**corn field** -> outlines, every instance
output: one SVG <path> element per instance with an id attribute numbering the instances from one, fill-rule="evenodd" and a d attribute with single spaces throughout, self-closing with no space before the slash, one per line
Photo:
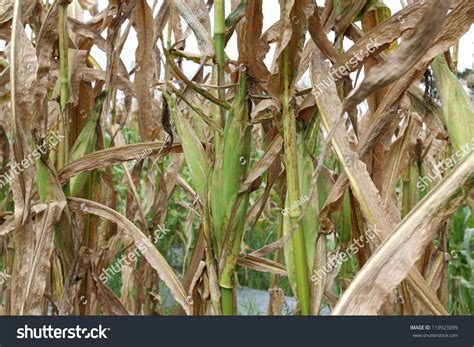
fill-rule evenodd
<path id="1" fill-rule="evenodd" d="M 394 1 L 384 0 L 0 0 L 0 315 L 383 315 L 473 315 L 474 110 L 468 85 L 474 86 L 474 71 L 460 72 L 462 40 L 474 21 L 473 0 Z M 264 310 L 243 302 L 242 291 L 264 292 Z"/>

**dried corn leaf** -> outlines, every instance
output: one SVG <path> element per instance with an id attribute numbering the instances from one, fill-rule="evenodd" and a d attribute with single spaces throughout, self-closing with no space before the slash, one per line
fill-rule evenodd
<path id="1" fill-rule="evenodd" d="M 202 0 L 174 0 L 174 5 L 178 13 L 182 16 L 192 29 L 197 39 L 199 48 L 203 56 L 212 56 L 214 53 L 213 44 L 213 40 L 210 33 L 211 29 L 210 20 L 207 8 Z"/>
<path id="2" fill-rule="evenodd" d="M 431 240 L 440 224 L 453 213 L 464 200 L 470 189 L 474 187 L 474 154 L 471 154 L 457 167 L 411 211 L 390 237 L 381 246 L 356 277 L 339 301 L 332 314 L 337 315 L 366 315 L 375 314 L 385 299 L 407 275 L 409 270 L 421 256 L 424 249 Z"/>
<path id="3" fill-rule="evenodd" d="M 440 0 L 432 0 L 429 4 L 428 8 L 414 30 L 414 34 L 402 42 L 388 57 L 384 62 L 373 67 L 359 87 L 352 92 L 344 102 L 343 109 L 347 110 L 351 109 L 372 93 L 394 81 L 407 72 L 422 58 L 437 36 L 441 29 L 451 2 Z"/>
<path id="4" fill-rule="evenodd" d="M 186 313 L 190 314 L 191 310 L 191 306 L 187 296 L 179 280 L 169 265 L 153 244 L 141 230 L 137 228 L 134 224 L 119 213 L 105 206 L 95 202 L 83 199 L 73 198 L 68 198 L 69 205 L 72 210 L 84 213 L 91 213 L 115 223 L 132 237 L 136 246 L 142 253 L 149 263 L 157 272 L 160 277 L 168 287 L 176 301 L 182 306 Z"/>

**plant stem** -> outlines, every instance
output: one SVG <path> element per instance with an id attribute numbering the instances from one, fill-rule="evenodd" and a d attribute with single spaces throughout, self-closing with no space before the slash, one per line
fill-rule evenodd
<path id="1" fill-rule="evenodd" d="M 168 22 L 167 39 L 167 49 L 170 50 L 172 45 L 172 39 L 173 25 L 174 11 L 171 11 Z"/>
<path id="2" fill-rule="evenodd" d="M 251 143 L 251 128 L 248 124 L 250 110 L 249 105 L 247 83 L 247 76 L 243 72 L 240 77 L 238 92 L 234 100 L 233 106 L 226 124 L 226 128 L 224 132 L 223 167 L 218 166 L 217 170 L 222 169 L 220 178 L 224 188 L 223 192 L 226 205 L 224 217 L 225 222 L 221 231 L 222 239 L 222 250 L 221 257 L 224 261 L 220 267 L 220 286 L 222 290 L 222 309 L 224 315 L 232 315 L 234 310 L 232 290 L 234 286 L 235 270 L 245 227 L 245 218 L 249 204 L 249 192 L 238 193 L 240 183 L 245 176 L 250 159 Z"/>
<path id="3" fill-rule="evenodd" d="M 214 4 L 214 29 L 215 51 L 218 69 L 218 86 L 225 86 L 225 73 L 224 69 L 225 63 L 225 0 L 216 0 Z M 225 109 L 220 106 L 221 126 L 224 127 L 226 118 L 225 115 Z M 225 90 L 219 87 L 218 92 L 219 99 L 225 100 Z"/>
<path id="4" fill-rule="evenodd" d="M 221 287 L 221 296 L 222 314 L 226 316 L 230 316 L 235 314 L 233 309 L 234 305 L 233 300 L 233 288 L 225 288 Z"/>
<path id="5" fill-rule="evenodd" d="M 68 38 L 67 13 L 68 1 L 62 1 L 59 5 L 58 15 L 59 43 L 60 86 L 60 108 L 63 126 L 62 129 L 62 135 L 64 136 L 64 140 L 60 146 L 60 152 L 61 154 L 58 159 L 58 166 L 61 168 L 68 163 L 69 137 L 69 120 L 68 113 L 66 108 L 69 96 L 69 87 L 68 64 Z"/>
<path id="6" fill-rule="evenodd" d="M 296 128 L 295 119 L 290 109 L 289 100 L 290 100 L 289 89 L 289 50 L 288 47 L 284 49 L 283 84 L 284 89 L 281 100 L 283 107 L 283 123 L 284 133 L 285 161 L 287 180 L 287 202 L 290 204 L 298 200 L 300 196 L 298 174 L 296 146 Z M 292 237 L 293 254 L 294 258 L 297 287 L 297 297 L 302 315 L 310 315 L 310 291 L 307 260 L 304 236 L 301 226 L 298 226 Z M 295 227 L 301 211 L 300 206 L 290 211 L 289 216 L 291 230 Z"/>

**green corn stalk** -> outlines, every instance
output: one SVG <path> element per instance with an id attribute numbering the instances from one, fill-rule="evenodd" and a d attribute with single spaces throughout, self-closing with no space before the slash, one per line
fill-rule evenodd
<path id="1" fill-rule="evenodd" d="M 239 194 L 240 187 L 246 173 L 250 159 L 251 143 L 251 128 L 249 124 L 249 104 L 247 84 L 247 76 L 243 72 L 240 77 L 239 88 L 228 116 L 225 127 L 223 140 L 216 150 L 216 160 L 212 179 L 211 206 L 212 219 L 218 254 L 222 254 L 220 264 L 220 282 L 222 301 L 222 310 L 224 315 L 233 315 L 233 293 L 235 268 L 245 225 L 245 218 L 249 204 L 249 191 Z"/>
<path id="2" fill-rule="evenodd" d="M 471 100 L 453 72 L 450 69 L 443 55 L 439 55 L 434 60 L 432 64 L 433 73 L 436 79 L 437 86 L 442 103 L 442 107 L 444 120 L 447 130 L 455 151 L 460 151 L 467 145 L 471 151 L 471 146 L 474 139 L 474 113 Z"/>
<path id="3" fill-rule="evenodd" d="M 62 134 L 66 139 L 59 145 L 59 152 L 58 165 L 60 169 L 69 162 L 68 156 L 69 136 L 69 116 L 66 108 L 69 97 L 69 83 L 68 60 L 68 41 L 67 10 L 70 1 L 65 0 L 59 2 L 58 17 L 58 30 L 59 52 L 59 61 L 60 69 L 59 67 L 60 90 L 60 110 L 61 114 Z"/>
<path id="4" fill-rule="evenodd" d="M 225 0 L 216 0 L 214 4 L 214 32 L 215 48 L 216 60 L 217 58 L 219 80 L 222 81 L 224 80 L 225 49 Z"/>
<path id="5" fill-rule="evenodd" d="M 68 161 L 69 130 L 68 128 L 69 120 L 66 106 L 69 98 L 69 83 L 68 60 L 68 41 L 67 10 L 68 6 L 71 1 L 64 0 L 59 3 L 58 14 L 58 34 L 59 56 L 60 101 L 61 131 L 64 138 L 58 145 L 58 167 L 62 168 Z M 72 229 L 70 217 L 67 213 L 63 213 L 61 217 L 58 225 L 55 229 L 54 241 L 61 258 L 63 269 L 63 275 L 67 276 L 72 261 L 73 247 Z M 36 160 L 37 184 L 40 201 L 46 203 L 56 199 L 52 191 L 52 187 L 50 181 L 50 171 L 45 161 L 48 161 L 48 155 L 46 155 Z"/>
<path id="6" fill-rule="evenodd" d="M 216 0 L 214 4 L 214 31 L 215 51 L 217 63 L 218 77 L 218 86 L 222 86 L 225 85 L 225 73 L 224 69 L 225 63 L 225 33 L 226 29 L 225 22 L 225 0 Z M 224 108 L 220 106 L 220 118 L 221 126 L 223 127 L 225 123 L 226 119 L 226 113 Z M 225 90 L 219 87 L 218 94 L 220 100 L 225 100 Z"/>
<path id="7" fill-rule="evenodd" d="M 100 118 L 107 92 L 102 92 L 98 99 L 95 107 L 88 119 L 86 124 L 76 140 L 72 148 L 70 157 L 72 161 L 82 158 L 82 157 L 95 151 L 98 135 L 98 127 L 100 123 Z M 71 179 L 69 183 L 69 196 L 76 197 L 81 193 L 88 180 L 90 173 L 86 172 L 87 173 L 81 173 Z"/>
<path id="8" fill-rule="evenodd" d="M 289 103 L 290 98 L 289 91 L 289 78 L 290 74 L 289 63 L 289 47 L 284 49 L 283 66 L 283 93 L 281 97 L 281 101 L 283 106 L 283 122 L 285 153 L 285 161 L 287 180 L 287 203 L 290 205 L 300 199 L 300 189 L 298 176 L 298 172 L 296 144 L 296 128 L 294 115 L 291 111 Z M 302 209 L 298 207 L 291 210 L 289 214 L 289 226 L 296 229 L 292 237 L 293 254 L 296 278 L 296 293 L 300 309 L 302 315 L 310 315 L 310 297 L 309 274 L 306 251 L 306 246 L 303 229 L 300 225 L 296 225 Z"/>
<path id="9" fill-rule="evenodd" d="M 215 208 L 218 206 L 223 206 L 224 201 L 223 196 L 223 183 L 222 174 L 224 157 L 223 159 L 224 133 L 225 132 L 219 133 L 215 131 L 213 138 L 213 146 L 216 150 L 212 171 L 212 176 L 210 183 L 212 189 L 209 193 L 210 197 L 210 206 L 211 214 L 210 212 L 211 223 L 213 230 L 213 238 L 214 250 L 217 255 L 221 254 L 224 235 L 224 232 L 220 224 L 223 221 L 225 213 L 223 208 Z M 217 105 L 211 103 L 210 110 L 210 115 L 215 122 L 219 124 L 221 120 L 220 109 Z M 216 83 L 218 76 L 218 72 L 215 67 L 213 70 L 213 82 Z"/>
<path id="10" fill-rule="evenodd" d="M 312 184 L 312 178 L 314 171 L 313 161 L 311 156 L 315 154 L 315 149 L 311 142 L 312 139 L 298 131 L 296 134 L 296 140 L 298 149 L 296 155 L 298 171 L 298 178 L 300 194 L 297 200 L 291 200 L 288 193 L 285 200 L 285 206 L 287 209 L 283 217 L 283 235 L 288 235 L 292 229 L 292 224 L 290 223 L 291 215 L 295 209 L 295 202 L 299 199 L 298 204 L 302 203 L 298 208 L 302 213 L 304 210 L 304 216 L 300 221 L 299 232 L 303 232 L 305 249 L 307 268 L 312 269 L 314 265 L 314 258 L 316 238 L 319 227 L 318 209 L 317 206 L 313 206 L 313 201 L 310 200 L 313 189 Z M 289 280 L 293 291 L 297 294 L 298 287 L 295 263 L 295 252 L 293 242 L 286 242 L 284 248 L 284 254 Z M 296 221 L 300 219 L 301 215 L 297 216 Z"/>
<path id="11" fill-rule="evenodd" d="M 60 75 L 60 106 L 62 113 L 65 110 L 69 95 L 69 87 L 68 64 L 68 38 L 67 15 L 67 11 L 68 3 L 64 0 L 59 6 L 58 14 L 59 42 L 59 53 Z"/>

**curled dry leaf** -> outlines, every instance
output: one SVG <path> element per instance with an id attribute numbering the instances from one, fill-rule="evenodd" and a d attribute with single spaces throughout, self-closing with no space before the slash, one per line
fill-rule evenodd
<path id="1" fill-rule="evenodd" d="M 182 152 L 181 144 L 176 143 L 175 142 L 171 148 L 167 148 L 165 143 L 153 142 L 149 142 L 110 148 L 94 152 L 72 162 L 63 168 L 59 173 L 59 178 L 62 184 L 66 183 L 71 178 L 80 173 L 90 171 L 96 169 L 104 169 L 109 166 L 134 160 L 145 151 L 150 150 L 152 155 L 163 155 L 170 152 L 178 153 Z"/>
<path id="2" fill-rule="evenodd" d="M 211 29 L 210 20 L 207 8 L 202 0 L 174 0 L 173 3 L 178 13 L 182 16 L 192 29 L 197 39 L 199 48 L 203 56 L 212 56 L 214 52 L 213 45 L 213 40 L 210 33 Z"/>
<path id="3" fill-rule="evenodd" d="M 261 39 L 263 25 L 262 0 L 256 0 L 249 2 L 245 2 L 245 20 L 241 32 L 242 37 L 239 41 L 239 57 L 238 61 L 248 67 L 249 74 L 255 79 L 264 81 L 268 79 L 269 71 L 264 63 L 264 59 L 267 52 L 266 49 L 266 45 Z"/>
<path id="4" fill-rule="evenodd" d="M 375 91 L 391 83 L 405 73 L 422 58 L 437 36 L 441 29 L 448 10 L 450 5 L 450 1 L 438 0 L 430 1 L 427 9 L 420 21 L 414 29 L 414 33 L 400 44 L 388 57 L 384 62 L 372 68 L 367 76 L 358 88 L 353 91 L 344 102 L 343 109 L 347 110 L 351 109 L 368 96 Z"/>
<path id="5" fill-rule="evenodd" d="M 278 275 L 286 276 L 287 274 L 286 270 L 284 266 L 268 259 L 245 254 L 240 254 L 238 260 L 238 264 L 242 266 L 256 271 L 263 272 L 268 272 L 273 274 Z"/>

